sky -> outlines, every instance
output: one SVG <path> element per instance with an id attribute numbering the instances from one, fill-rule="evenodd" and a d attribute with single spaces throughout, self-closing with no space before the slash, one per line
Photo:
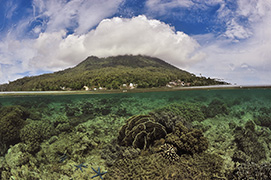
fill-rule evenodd
<path id="1" fill-rule="evenodd" d="M 132 0 L 0 0 L 0 83 L 6 83 L 27 76 L 32 76 L 62 70 L 76 65 L 90 56 L 106 57 L 120 55 L 144 55 L 157 57 L 179 68 L 200 76 L 222 79 L 233 84 L 244 85 L 271 85 L 271 0 Z"/>

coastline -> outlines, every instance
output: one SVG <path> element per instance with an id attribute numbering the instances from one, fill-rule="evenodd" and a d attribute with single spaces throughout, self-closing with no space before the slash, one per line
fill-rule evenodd
<path id="1" fill-rule="evenodd" d="M 83 90 L 79 91 L 4 91 L 0 92 L 0 97 L 3 96 L 21 96 L 50 95 L 66 95 L 87 94 L 108 94 L 129 93 L 139 93 L 152 92 L 169 91 L 173 91 L 194 90 L 213 90 L 234 89 L 250 89 L 265 88 L 270 89 L 271 85 L 214 85 L 210 86 L 199 86 L 179 87 L 174 87 L 170 88 L 166 87 L 152 88 L 147 88 L 127 89 L 105 90 L 87 91 Z"/>

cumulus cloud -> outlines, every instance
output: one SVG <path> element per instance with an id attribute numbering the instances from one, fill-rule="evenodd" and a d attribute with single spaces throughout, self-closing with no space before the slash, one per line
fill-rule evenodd
<path id="1" fill-rule="evenodd" d="M 10 39 L 0 44 L 0 50 L 4 51 L 1 58 L 2 65 L 7 65 L 11 67 L 3 71 L 17 73 L 28 71 L 34 75 L 37 71 L 58 70 L 73 66 L 77 64 L 88 56 L 92 55 L 102 57 L 129 54 L 137 55 L 140 54 L 152 56 L 166 60 L 170 63 L 183 68 L 188 66 L 198 61 L 204 57 L 203 53 L 197 52 L 199 47 L 197 41 L 182 32 L 178 31 L 166 24 L 158 20 L 148 19 L 144 16 L 139 16 L 129 19 L 116 17 L 111 19 L 105 19 L 99 23 L 96 29 L 92 30 L 87 33 L 79 35 L 75 33 L 69 34 L 63 30 L 56 32 L 48 32 L 40 33 L 38 38 L 19 41 Z M 9 51 L 14 53 L 9 55 Z"/>
<path id="2" fill-rule="evenodd" d="M 192 63 L 193 63 L 201 58 L 199 55 L 195 56 L 195 52 L 200 45 L 192 38 L 182 32 L 175 32 L 173 28 L 168 25 L 157 20 L 152 20 L 148 19 L 144 16 L 139 16 L 131 19 L 116 18 L 103 20 L 96 29 L 88 33 L 84 42 L 85 45 L 93 55 L 102 56 L 112 56 L 120 54 L 135 54 L 133 55 L 141 54 L 153 56 L 165 59 L 171 63 L 183 67 L 187 66 Z"/>
<path id="3" fill-rule="evenodd" d="M 205 55 L 196 52 L 200 45 L 192 38 L 182 32 L 175 32 L 173 28 L 166 24 L 157 20 L 152 20 L 148 19 L 144 16 L 139 16 L 129 19 L 116 17 L 111 19 L 106 19 L 100 22 L 97 28 L 83 35 L 70 34 L 66 37 L 65 31 L 50 33 L 41 33 L 40 35 L 35 41 L 32 47 L 36 51 L 36 55 L 29 61 L 32 66 L 42 69 L 57 69 L 74 65 L 78 63 L 88 56 L 92 55 L 100 57 L 104 57 L 128 54 L 138 55 L 139 54 L 147 55 L 165 59 L 171 63 L 180 67 L 186 67 L 200 60 Z"/>

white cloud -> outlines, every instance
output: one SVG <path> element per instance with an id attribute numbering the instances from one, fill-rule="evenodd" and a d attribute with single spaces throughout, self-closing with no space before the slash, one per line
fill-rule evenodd
<path id="1" fill-rule="evenodd" d="M 13 80 L 20 77 L 24 74 L 35 75 L 37 72 L 60 69 L 68 66 L 75 65 L 75 60 L 71 61 L 70 59 L 78 59 L 77 61 L 84 59 L 87 55 L 82 52 L 82 45 L 79 40 L 103 19 L 114 14 L 117 10 L 118 6 L 125 0 L 90 0 L 33 0 L 32 5 L 32 14 L 30 9 L 27 10 L 30 14 L 9 27 L 8 31 L 2 32 L 0 35 L 0 83 L 7 82 L 7 80 Z M 13 13 L 17 6 L 12 1 L 7 3 L 9 6 L 6 18 L 11 18 Z M 75 33 L 67 37 L 67 29 L 72 29 Z M 74 41 L 78 38 L 77 42 Z"/>
<path id="2" fill-rule="evenodd" d="M 225 22 L 226 29 L 224 33 L 222 31 L 222 36 L 223 36 L 232 40 L 232 41 L 236 41 L 249 38 L 252 37 L 254 32 L 255 26 L 264 20 L 266 20 L 265 17 L 267 17 L 271 8 L 271 1 L 261 0 L 238 0 L 234 3 L 236 3 L 236 7 L 234 8 L 229 5 L 227 1 L 223 2 L 220 3 L 220 9 L 217 11 L 219 20 L 223 22 Z"/>
<path id="3" fill-rule="evenodd" d="M 48 22 L 44 24 L 46 32 L 57 32 L 64 29 L 69 28 L 75 28 L 75 32 L 78 34 L 83 34 L 89 31 L 93 27 L 99 23 L 102 19 L 111 15 L 115 13 L 118 7 L 123 0 L 93 0 L 89 1 L 85 0 L 70 0 L 72 1 L 64 0 L 33 0 L 33 12 L 36 19 L 41 18 Z"/>
<path id="4" fill-rule="evenodd" d="M 7 82 L 7 80 L 12 80 L 16 78 L 20 77 L 19 73 L 24 73 L 28 71 L 31 71 L 31 68 L 28 63 L 30 58 L 34 56 L 35 52 L 31 44 L 34 42 L 31 40 L 21 41 L 15 40 L 9 37 L 7 37 L 4 41 L 0 41 L 0 64 L 1 68 L 0 79 L 0 83 L 5 82 Z"/>
<path id="5" fill-rule="evenodd" d="M 260 20 L 268 14 L 271 6 L 271 1 L 265 0 L 238 0 L 238 6 L 237 13 L 239 16 L 243 16 L 248 17 L 249 21 L 251 22 L 255 22 Z"/>
<path id="6" fill-rule="evenodd" d="M 199 0 L 170 0 L 172 1 L 164 0 L 147 0 L 146 3 L 147 10 L 159 15 L 167 15 L 173 12 L 172 11 L 172 10 L 178 8 L 185 8 L 185 10 L 194 9 L 207 9 L 211 6 L 214 6 L 219 4 L 223 4 L 225 3 L 224 1 L 226 0 L 203 0 L 205 1 Z M 181 15 L 184 12 L 180 12 Z"/>
<path id="7" fill-rule="evenodd" d="M 237 23 L 235 19 L 231 19 L 227 24 L 227 28 L 225 32 L 223 33 L 225 37 L 232 39 L 234 41 L 239 41 L 239 39 L 245 39 L 249 38 L 252 34 L 252 32 L 247 28 L 246 28 L 243 26 Z"/>
<path id="8" fill-rule="evenodd" d="M 219 8 L 214 15 L 209 16 L 217 20 L 212 19 L 212 24 L 209 28 L 218 29 L 222 30 L 215 34 L 221 38 L 227 38 L 234 42 L 241 40 L 250 38 L 253 34 L 252 27 L 255 22 L 261 21 L 263 17 L 265 17 L 271 5 L 271 1 L 261 0 L 239 0 L 230 2 L 225 0 L 204 0 L 206 1 L 198 0 L 174 0 L 170 1 L 164 0 L 148 0 L 146 3 L 147 10 L 150 11 L 149 15 L 153 17 L 159 17 L 161 16 L 171 18 L 173 17 L 184 18 L 190 17 L 185 11 L 191 12 L 191 18 L 187 20 L 190 24 L 190 21 L 197 23 L 198 22 L 204 23 L 201 19 L 201 15 L 193 16 L 199 12 L 203 12 L 203 16 L 208 14 L 212 8 L 219 6 Z M 176 9 L 180 9 L 177 12 Z M 186 21 L 185 19 L 182 21 Z"/>
<path id="9" fill-rule="evenodd" d="M 104 19 L 97 27 L 97 28 L 84 35 L 70 35 L 65 37 L 65 31 L 54 33 L 44 33 L 39 36 L 34 45 L 34 47 L 37 51 L 37 55 L 31 59 L 31 64 L 37 64 L 36 67 L 59 68 L 67 66 L 75 65 L 88 56 L 92 55 L 102 57 L 130 54 L 136 55 L 140 54 L 158 57 L 167 60 L 171 63 L 182 67 L 186 67 L 202 58 L 202 54 L 197 54 L 196 51 L 199 45 L 195 40 L 182 32 L 176 32 L 168 25 L 157 20 L 150 20 L 143 16 L 140 16 L 129 19 L 115 17 L 111 19 Z"/>
<path id="10" fill-rule="evenodd" d="M 202 51 L 207 54 L 207 58 L 201 62 L 189 69 L 190 71 L 200 73 L 207 76 L 222 78 L 233 83 L 244 84 L 271 84 L 271 78 L 270 80 L 271 72 L 270 70 L 271 66 L 271 21 L 270 23 L 271 15 L 271 6 L 265 1 L 258 0 L 250 5 L 248 0 L 247 2 L 247 6 L 254 6 L 254 8 L 246 6 L 240 2 L 238 8 L 239 14 L 245 15 L 249 18 L 250 27 L 245 31 L 235 29 L 234 33 L 240 32 L 241 33 L 232 35 L 240 37 L 247 35 L 245 32 L 251 32 L 247 38 L 238 42 L 233 43 L 228 39 L 216 39 L 213 35 L 195 36 L 195 38 L 200 42 L 210 41 L 206 43 Z"/>
<path id="11" fill-rule="evenodd" d="M 166 24 L 157 20 L 152 20 L 148 19 L 144 16 L 139 16 L 129 19 L 120 18 L 104 19 L 94 30 L 82 35 L 71 34 L 67 36 L 65 31 L 41 33 L 37 39 L 32 39 L 20 41 L 10 39 L 0 45 L 0 50 L 4 51 L 1 58 L 1 63 L 10 65 L 4 71 L 3 76 L 8 72 L 17 78 L 16 73 L 21 73 L 27 71 L 34 74 L 38 71 L 58 70 L 73 66 L 77 64 L 88 56 L 93 55 L 103 57 L 127 54 L 131 54 L 136 55 L 140 54 L 152 56 L 160 58 L 180 67 L 187 67 L 203 58 L 205 54 L 197 53 L 199 45 L 195 40 L 182 32 L 175 32 L 173 28 Z M 7 76 L 2 79 L 11 78 Z M 13 52 L 11 55 L 7 52 Z"/>
<path id="12" fill-rule="evenodd" d="M 7 12 L 6 13 L 6 17 L 7 19 L 11 19 L 14 13 L 17 8 L 17 5 L 12 1 L 8 1 L 6 5 Z"/>
<path id="13" fill-rule="evenodd" d="M 194 3 L 190 0 L 174 0 L 170 1 L 164 0 L 147 0 L 146 2 L 146 6 L 150 12 L 151 11 L 153 13 L 158 13 L 159 15 L 163 15 L 169 12 L 173 8 L 179 8 L 190 7 L 194 5 Z"/>
<path id="14" fill-rule="evenodd" d="M 96 30 L 91 31 L 86 37 L 85 45 L 93 55 L 100 56 L 112 56 L 122 54 L 135 54 L 133 55 L 141 54 L 153 56 L 167 60 L 171 63 L 183 67 L 187 66 L 191 63 L 195 62 L 199 57 L 197 59 L 194 53 L 199 46 L 195 40 L 182 32 L 176 32 L 168 25 L 157 20 L 150 20 L 143 16 L 139 16 L 131 19 L 116 18 L 104 20 L 100 23 Z"/>

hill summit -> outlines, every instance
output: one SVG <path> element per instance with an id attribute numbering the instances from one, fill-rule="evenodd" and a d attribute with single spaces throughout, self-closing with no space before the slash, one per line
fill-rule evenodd
<path id="1" fill-rule="evenodd" d="M 90 89 L 94 89 L 98 88 L 103 89 L 116 89 L 127 88 L 132 84 L 133 88 L 140 88 L 169 86 L 184 85 L 194 86 L 209 85 L 224 84 L 226 83 L 209 78 L 201 77 L 196 77 L 195 75 L 180 69 L 160 59 L 152 57 L 137 55 L 139 56 L 125 55 L 122 56 L 119 56 L 103 58 L 99 58 L 94 56 L 89 57 L 75 67 L 53 73 L 30 77 L 25 77 L 1 86 L 1 89 L 5 91 L 20 91 L 43 90 L 43 91 L 50 90 L 80 90 L 84 88 Z"/>

